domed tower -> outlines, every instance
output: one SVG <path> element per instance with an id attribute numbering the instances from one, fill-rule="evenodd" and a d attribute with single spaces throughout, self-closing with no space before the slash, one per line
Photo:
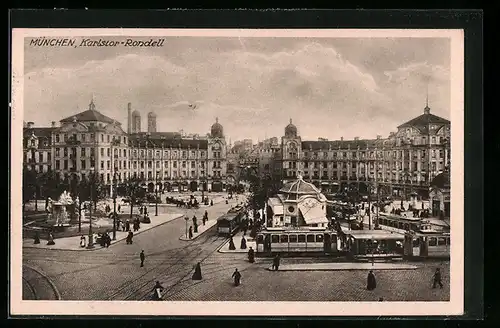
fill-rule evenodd
<path id="1" fill-rule="evenodd" d="M 292 119 L 290 119 L 290 123 L 285 127 L 285 137 L 292 138 L 298 137 L 297 136 L 297 127 L 292 123 Z"/>
<path id="2" fill-rule="evenodd" d="M 218 123 L 218 118 L 216 118 L 216 122 L 212 125 L 208 141 L 208 170 L 207 174 L 209 179 L 209 190 L 220 192 L 225 188 L 227 181 L 227 148 L 222 125 Z"/>
<path id="3" fill-rule="evenodd" d="M 140 113 L 136 110 L 135 109 L 132 113 L 132 133 L 137 133 L 141 132 L 141 118 Z"/>
<path id="4" fill-rule="evenodd" d="M 214 138 L 224 138 L 223 130 L 223 126 L 222 125 L 218 123 L 218 118 L 216 118 L 216 122 L 212 125 L 211 130 L 211 137 Z"/>
<path id="5" fill-rule="evenodd" d="M 282 138 L 282 167 L 284 174 L 283 178 L 284 182 L 289 181 L 289 179 L 295 179 L 302 173 L 301 168 L 302 144 L 300 136 L 298 136 L 297 127 L 292 123 L 292 119 L 290 119 L 290 123 L 285 127 L 285 134 Z"/>
<path id="6" fill-rule="evenodd" d="M 147 132 L 155 132 L 157 131 L 156 118 L 156 114 L 153 112 L 149 112 L 148 115 L 148 121 Z"/>

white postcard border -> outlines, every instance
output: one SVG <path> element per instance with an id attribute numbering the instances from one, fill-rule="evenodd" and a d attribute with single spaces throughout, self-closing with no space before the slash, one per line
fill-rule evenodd
<path id="1" fill-rule="evenodd" d="M 150 315 L 173 316 L 336 316 L 395 316 L 418 315 L 463 315 L 464 281 L 464 182 L 463 178 L 464 168 L 464 37 L 463 30 L 412 29 L 290 29 L 286 30 L 268 29 L 76 29 L 12 29 L 12 40 L 11 168 L 10 264 L 10 309 L 12 315 L 127 315 L 139 316 Z M 22 167 L 23 151 L 22 147 L 23 113 L 24 37 L 42 37 L 43 36 L 130 36 L 243 37 L 312 37 L 359 38 L 363 37 L 392 38 L 402 37 L 431 38 L 442 37 L 451 39 L 451 155 L 451 229 L 452 241 L 450 267 L 450 302 L 444 302 L 131 302 L 109 301 L 22 301 L 22 227 L 19 223 L 22 217 Z"/>

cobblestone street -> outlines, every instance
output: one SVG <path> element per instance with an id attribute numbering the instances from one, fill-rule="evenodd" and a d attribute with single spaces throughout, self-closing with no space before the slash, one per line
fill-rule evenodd
<path id="1" fill-rule="evenodd" d="M 367 270 L 344 271 L 314 271 L 274 272 L 266 270 L 271 264 L 271 260 L 262 260 L 252 264 L 246 262 L 243 258 L 237 259 L 233 257 L 226 260 L 226 264 L 209 262 L 202 266 L 203 280 L 198 282 L 185 281 L 183 285 L 166 295 L 166 300 L 205 301 L 351 301 L 378 301 L 381 297 L 386 301 L 449 301 L 449 262 L 417 264 L 418 270 L 383 270 L 375 273 L 377 280 L 377 288 L 374 292 L 366 290 L 366 282 Z M 432 274 L 438 265 L 443 272 L 443 289 L 432 289 Z M 236 267 L 242 273 L 242 284 L 234 288 L 231 276 Z"/>

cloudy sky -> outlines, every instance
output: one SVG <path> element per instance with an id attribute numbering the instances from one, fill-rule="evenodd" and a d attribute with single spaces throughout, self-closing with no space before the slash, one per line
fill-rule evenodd
<path id="1" fill-rule="evenodd" d="M 183 131 L 206 134 L 217 116 L 224 127 L 225 135 L 233 140 L 251 138 L 255 140 L 273 136 L 282 136 L 284 128 L 291 118 L 304 139 L 330 138 L 373 138 L 379 134 L 385 136 L 400 124 L 423 113 L 428 88 L 431 113 L 450 119 L 450 41 L 443 38 L 379 38 L 365 39 L 343 38 L 231 38 L 167 37 L 163 47 L 147 49 L 92 47 L 30 47 L 28 38 L 25 43 L 25 75 L 24 94 L 25 121 L 33 121 L 38 126 L 46 126 L 55 121 L 87 109 L 92 95 L 98 111 L 121 122 L 126 131 L 127 102 L 142 113 L 142 129 L 146 130 L 146 116 L 149 111 L 157 112 L 158 131 Z M 188 104 L 197 104 L 192 110 Z"/>

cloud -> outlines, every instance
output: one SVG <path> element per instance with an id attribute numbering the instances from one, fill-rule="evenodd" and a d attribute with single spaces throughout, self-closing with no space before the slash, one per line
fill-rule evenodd
<path id="1" fill-rule="evenodd" d="M 155 111 L 158 117 L 158 129 L 165 131 L 183 130 L 195 133 L 207 133 L 216 116 L 233 140 L 248 137 L 281 136 L 289 118 L 293 118 L 301 134 L 310 138 L 369 137 L 386 134 L 402 122 L 419 114 L 425 96 L 422 90 L 426 78 L 435 89 L 430 91 L 432 102 L 448 111 L 446 94 L 449 77 L 445 68 L 425 63 L 413 63 L 382 72 L 351 62 L 332 46 L 319 43 L 300 41 L 286 51 L 256 51 L 250 42 L 244 42 L 244 47 L 201 51 L 186 50 L 189 60 L 182 60 L 162 54 L 127 54 L 99 60 L 91 60 L 71 68 L 51 67 L 32 71 L 25 76 L 25 115 L 40 126 L 84 110 L 93 94 L 99 111 L 126 124 L 126 103 L 131 102 L 133 107 L 141 112 L 145 121 L 146 112 Z M 191 108 L 189 104 L 196 104 L 196 109 Z"/>

